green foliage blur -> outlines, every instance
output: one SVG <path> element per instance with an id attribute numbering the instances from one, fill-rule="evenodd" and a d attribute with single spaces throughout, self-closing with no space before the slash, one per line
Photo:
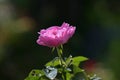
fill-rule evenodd
<path id="1" fill-rule="evenodd" d="M 25 79 L 26 80 L 79 80 L 79 77 L 76 77 L 77 74 L 83 74 L 82 78 L 80 79 L 87 79 L 85 80 L 89 79 L 88 74 L 86 74 L 86 73 L 83 68 L 82 70 L 79 66 L 81 62 L 88 60 L 88 58 L 81 56 L 74 57 L 74 59 L 70 54 L 70 56 L 65 59 L 67 60 L 63 60 L 64 64 L 62 64 L 61 65 L 60 60 L 61 62 L 60 57 L 57 57 L 50 61 L 44 66 L 47 68 L 43 69 L 39 70 L 41 69 L 33 69 Z M 78 79 L 75 79 L 76 78 Z"/>
<path id="2" fill-rule="evenodd" d="M 84 62 L 82 67 L 86 68 L 87 71 L 88 69 L 88 73 L 92 71 L 100 75 L 105 80 L 119 80 L 120 78 L 119 74 L 120 70 L 119 69 L 120 65 L 119 61 L 120 61 L 120 27 L 120 1 L 118 0 L 57 0 L 4 0 L 0 0 L 0 79 L 3 80 L 24 80 L 24 79 L 32 69 L 41 69 L 44 67 L 45 63 L 57 56 L 55 53 L 51 54 L 51 49 L 47 47 L 39 46 L 36 42 L 38 35 L 37 33 L 40 29 L 49 27 L 53 25 L 59 25 L 63 23 L 64 21 L 76 26 L 77 29 L 75 35 L 70 39 L 68 43 L 63 46 L 65 46 L 64 53 L 66 53 L 65 56 L 68 56 L 70 53 L 74 56 L 83 56 L 87 57 L 91 60 L 85 63 Z"/>

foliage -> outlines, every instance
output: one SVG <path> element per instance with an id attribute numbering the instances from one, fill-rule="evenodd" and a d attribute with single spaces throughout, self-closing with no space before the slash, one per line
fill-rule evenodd
<path id="1" fill-rule="evenodd" d="M 91 76 L 86 74 L 85 70 L 79 67 L 81 64 L 81 62 L 88 60 L 88 58 L 81 56 L 72 57 L 72 55 L 71 55 L 68 57 L 62 57 L 63 51 L 63 47 L 61 46 L 59 47 L 53 48 L 52 53 L 56 48 L 58 55 L 58 57 L 56 57 L 52 60 L 48 62 L 45 64 L 45 68 L 41 70 L 37 69 L 31 71 L 28 76 L 25 80 L 101 80 L 101 78 L 97 77 L 95 76 L 97 75 Z"/>

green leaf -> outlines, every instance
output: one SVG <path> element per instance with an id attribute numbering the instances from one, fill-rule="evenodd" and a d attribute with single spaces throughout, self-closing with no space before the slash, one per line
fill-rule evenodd
<path id="1" fill-rule="evenodd" d="M 52 66 L 53 64 L 52 60 L 51 62 L 50 60 L 49 62 L 44 65 L 47 66 Z"/>
<path id="2" fill-rule="evenodd" d="M 65 63 L 66 62 L 67 67 L 69 67 L 71 65 L 72 61 L 72 56 L 71 55 L 66 59 Z"/>
<path id="3" fill-rule="evenodd" d="M 49 79 L 45 76 L 43 76 L 39 79 L 42 80 L 51 80 Z"/>
<path id="4" fill-rule="evenodd" d="M 44 74 L 45 73 L 41 70 L 37 70 L 35 69 L 31 71 L 28 76 L 25 80 L 42 80 L 40 79 Z"/>
<path id="5" fill-rule="evenodd" d="M 47 65 L 44 66 L 55 66 L 59 65 L 59 58 L 57 57 L 55 58 L 51 61 L 45 64 Z"/>
<path id="6" fill-rule="evenodd" d="M 84 70 L 75 65 L 73 65 L 73 72 L 74 74 L 79 73 L 84 71 Z"/>
<path id="7" fill-rule="evenodd" d="M 88 58 L 81 56 L 76 56 L 78 57 L 74 57 L 73 60 L 72 64 L 76 66 L 79 66 L 80 63 L 84 61 L 88 60 Z"/>
<path id="8" fill-rule="evenodd" d="M 29 73 L 29 76 L 43 76 L 44 74 L 44 72 L 42 70 L 34 69 Z"/>
<path id="9" fill-rule="evenodd" d="M 71 79 L 73 75 L 67 72 L 66 75 L 66 80 L 71 80 Z"/>

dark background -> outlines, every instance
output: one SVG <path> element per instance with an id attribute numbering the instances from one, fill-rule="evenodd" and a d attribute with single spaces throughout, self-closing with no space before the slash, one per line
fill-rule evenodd
<path id="1" fill-rule="evenodd" d="M 0 3 L 0 79 L 3 80 L 24 80 L 24 79 L 32 69 L 42 69 L 44 65 L 47 61 L 52 60 L 56 55 L 57 57 L 56 53 L 52 54 L 50 48 L 38 45 L 36 42 L 38 36 L 37 32 L 41 30 L 40 29 L 49 27 L 55 25 L 59 25 L 59 26 L 64 22 L 66 22 L 77 27 L 76 31 L 74 35 L 69 41 L 68 43 L 64 45 L 64 53 L 67 57 L 70 53 L 74 56 L 78 56 L 79 55 L 87 57 L 91 60 L 87 64 L 89 68 L 90 65 L 97 64 L 94 71 L 102 76 L 104 80 L 119 80 L 120 78 L 120 74 L 119 76 L 120 71 L 119 69 L 120 65 L 119 60 L 120 62 L 120 1 L 118 0 L 1 0 Z"/>

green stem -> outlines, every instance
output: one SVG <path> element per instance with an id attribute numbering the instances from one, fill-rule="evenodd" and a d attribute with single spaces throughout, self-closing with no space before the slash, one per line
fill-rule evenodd
<path id="1" fill-rule="evenodd" d="M 60 60 L 60 65 L 63 65 L 63 60 L 61 54 L 59 50 L 59 48 L 55 48 L 57 49 L 58 56 Z"/>
<path id="2" fill-rule="evenodd" d="M 66 71 L 65 73 L 63 68 L 63 74 L 64 80 L 66 80 Z"/>
<path id="3" fill-rule="evenodd" d="M 60 62 L 60 66 L 62 67 L 62 72 L 63 80 L 66 80 L 66 74 L 64 68 L 65 70 L 65 63 L 62 57 L 62 51 L 60 51 L 60 48 L 62 47 L 56 47 L 56 48 Z M 62 49 L 61 48 L 61 50 L 62 50 Z"/>

